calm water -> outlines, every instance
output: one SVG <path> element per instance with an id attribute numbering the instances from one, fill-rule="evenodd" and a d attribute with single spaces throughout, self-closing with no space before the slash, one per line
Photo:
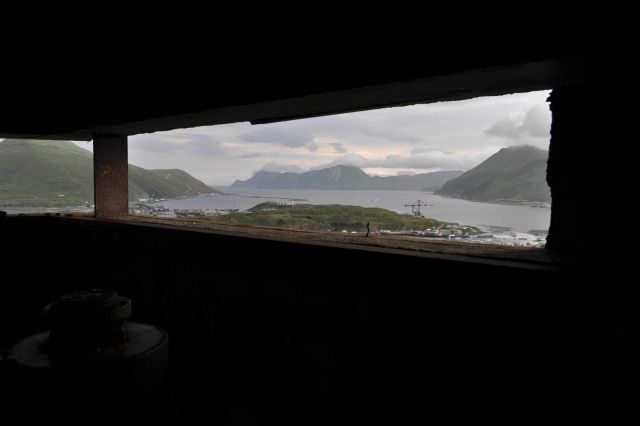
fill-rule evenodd
<path id="1" fill-rule="evenodd" d="M 378 207 L 402 213 L 411 213 L 411 207 L 405 207 L 404 204 L 411 204 L 419 200 L 431 206 L 421 208 L 424 216 L 444 221 L 476 226 L 486 229 L 495 229 L 508 228 L 512 230 L 523 232 L 530 230 L 547 230 L 550 222 L 550 208 L 541 208 L 473 202 L 439 196 L 429 192 L 409 191 L 348 191 L 285 189 L 258 189 L 219 187 L 224 192 L 237 195 L 219 195 L 212 197 L 195 198 L 166 201 L 155 203 L 173 209 L 234 209 L 245 210 L 266 201 L 283 201 L 283 199 L 297 199 L 296 203 L 357 205 L 367 207 Z"/>

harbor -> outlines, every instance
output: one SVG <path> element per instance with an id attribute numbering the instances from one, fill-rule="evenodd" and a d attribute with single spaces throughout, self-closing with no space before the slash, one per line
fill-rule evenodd
<path id="1" fill-rule="evenodd" d="M 436 218 L 438 220 L 450 222 L 452 218 L 462 219 L 438 228 L 388 229 L 374 227 L 371 231 L 371 235 L 409 237 L 419 239 L 446 241 L 456 241 L 477 244 L 487 244 L 517 247 L 545 247 L 547 234 L 545 225 L 550 209 L 498 204 L 470 202 L 421 192 L 406 194 L 404 198 L 399 198 L 396 191 L 378 191 L 374 194 L 364 191 L 297 191 L 295 197 L 284 197 L 283 193 L 289 195 L 289 191 L 283 191 L 279 194 L 274 193 L 260 194 L 223 194 L 176 200 L 141 200 L 130 205 L 130 214 L 164 219 L 185 218 L 215 221 L 217 217 L 249 214 L 249 210 L 258 203 L 266 201 L 274 206 L 297 206 L 302 199 L 306 205 L 308 199 L 318 201 L 317 192 L 321 192 L 324 197 L 318 205 L 346 205 L 347 200 L 370 207 L 389 209 L 389 195 L 393 196 L 395 212 L 404 216 Z M 506 226 L 509 222 L 503 219 L 515 208 L 520 220 L 528 214 L 536 219 L 530 222 L 525 229 Z M 334 233 L 363 234 L 358 230 L 327 226 L 321 229 L 315 227 L 309 230 Z M 490 221 L 479 221 L 476 212 L 490 209 L 497 213 Z M 421 199 L 410 199 L 410 195 L 418 195 Z M 465 209 L 453 208 L 463 204 Z M 452 212 L 459 215 L 438 214 Z M 365 202 L 359 201 L 363 196 L 367 198 Z M 296 228 L 289 223 L 287 229 Z M 302 223 L 298 229 L 306 230 Z M 459 212 L 465 212 L 464 217 L 460 217 Z M 332 193 L 338 196 L 326 197 Z"/>

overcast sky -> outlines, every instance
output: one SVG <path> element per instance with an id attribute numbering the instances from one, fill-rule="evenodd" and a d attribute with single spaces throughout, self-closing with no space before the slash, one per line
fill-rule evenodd
<path id="1" fill-rule="evenodd" d="M 300 172 L 340 164 L 350 164 L 363 168 L 368 174 L 383 175 L 411 174 L 442 170 L 466 170 L 475 166 L 500 149 L 512 145 L 529 144 L 545 149 L 549 147 L 551 115 L 546 101 L 549 91 L 543 91 L 495 97 L 486 97 L 462 101 L 400 107 L 262 125 L 240 123 L 183 129 L 129 137 L 129 162 L 145 168 L 180 168 L 211 185 L 229 185 L 236 179 L 247 179 L 259 170 Z M 77 142 L 79 146 L 88 147 L 87 143 Z"/>

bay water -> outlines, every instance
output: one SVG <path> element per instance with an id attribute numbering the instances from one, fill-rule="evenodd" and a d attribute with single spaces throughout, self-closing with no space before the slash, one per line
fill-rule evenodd
<path id="1" fill-rule="evenodd" d="M 420 209 L 423 216 L 443 221 L 475 226 L 490 231 L 511 231 L 526 232 L 531 230 L 542 231 L 549 230 L 551 208 L 467 201 L 459 199 L 440 196 L 430 192 L 410 191 L 360 190 L 356 191 L 348 190 L 267 189 L 217 187 L 226 194 L 211 196 L 161 201 L 153 204 L 172 209 L 236 209 L 243 211 L 267 201 L 284 202 L 293 202 L 299 204 L 315 204 L 324 205 L 328 204 L 351 205 L 382 208 L 400 213 L 411 213 L 412 209 L 409 205 L 417 203 L 428 204 Z"/>

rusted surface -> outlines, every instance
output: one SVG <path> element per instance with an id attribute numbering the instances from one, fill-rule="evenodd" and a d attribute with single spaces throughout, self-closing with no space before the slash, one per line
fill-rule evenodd
<path id="1" fill-rule="evenodd" d="M 105 385 L 119 375 L 128 379 L 123 381 L 149 392 L 165 378 L 168 355 L 168 333 L 161 328 L 144 323 L 130 322 L 127 327 L 130 337 L 126 344 L 101 348 L 92 351 L 86 350 L 70 352 L 64 356 L 53 356 L 49 350 L 50 340 L 50 333 L 46 331 L 34 334 L 23 339 L 7 348 L 4 353 L 4 359 L 23 369 L 33 369 L 44 374 L 61 374 L 61 378 L 67 373 L 69 379 L 76 372 L 86 373 L 85 365 L 92 365 L 96 374 L 107 370 L 113 374 L 111 378 L 105 377 L 106 382 L 93 384 L 98 386 Z M 76 380 L 86 380 L 80 375 Z M 46 380 L 47 376 L 43 376 L 41 380 Z M 37 369 L 49 369 L 50 371 L 39 370 Z"/>
<path id="2" fill-rule="evenodd" d="M 128 341 L 128 335 L 126 321 L 131 313 L 131 303 L 130 299 L 120 296 L 113 290 L 97 289 L 91 289 L 62 296 L 56 301 L 46 306 L 44 312 L 51 326 L 51 332 L 49 338 L 49 352 L 54 355 L 65 354 L 71 351 L 103 349 L 123 344 Z"/>
<path id="3" fill-rule="evenodd" d="M 65 295 L 45 307 L 45 313 L 51 321 L 51 330 L 31 335 L 9 346 L 2 354 L 3 383 L 13 389 L 8 398 L 11 409 L 22 414 L 29 423 L 40 423 L 88 424 L 110 424 L 123 418 L 147 418 L 149 404 L 155 404 L 165 381 L 168 361 L 168 333 L 161 328 L 147 324 L 126 321 L 131 312 L 131 301 L 112 290 L 90 289 Z M 28 406 L 38 406 L 38 411 L 29 411 Z"/>
<path id="4" fill-rule="evenodd" d="M 127 215 L 128 211 L 128 145 L 126 136 L 100 135 L 94 135 L 93 145 L 94 149 L 94 176 L 95 210 L 95 217 L 111 217 Z"/>

